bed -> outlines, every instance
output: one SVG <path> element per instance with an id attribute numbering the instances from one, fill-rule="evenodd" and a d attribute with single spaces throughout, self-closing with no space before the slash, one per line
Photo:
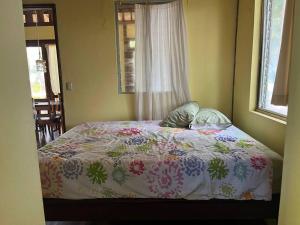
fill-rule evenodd
<path id="1" fill-rule="evenodd" d="M 46 219 L 51 220 L 82 220 L 86 219 L 103 220 L 115 219 L 114 213 L 118 212 L 118 219 L 168 219 L 171 215 L 173 219 L 226 218 L 277 218 L 281 177 L 282 158 L 277 154 L 245 133 L 233 126 L 223 130 L 208 128 L 194 130 L 177 128 L 159 127 L 159 121 L 119 121 L 117 122 L 94 122 L 81 124 L 70 130 L 54 141 L 39 149 L 39 157 L 40 171 Z"/>

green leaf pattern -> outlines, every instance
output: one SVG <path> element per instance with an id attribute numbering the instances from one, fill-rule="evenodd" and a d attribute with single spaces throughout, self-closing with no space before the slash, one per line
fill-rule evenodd
<path id="1" fill-rule="evenodd" d="M 215 147 L 215 151 L 225 154 L 230 153 L 230 151 L 229 147 L 228 147 L 224 144 L 220 142 L 218 142 L 213 146 Z"/>
<path id="2" fill-rule="evenodd" d="M 91 163 L 87 170 L 87 175 L 90 179 L 93 184 L 100 184 L 104 183 L 107 179 L 107 175 L 106 171 L 103 166 L 100 162 L 96 162 L 92 164 Z"/>
<path id="3" fill-rule="evenodd" d="M 225 163 L 222 159 L 218 158 L 215 158 L 209 162 L 209 166 L 208 170 L 211 178 L 214 179 L 222 179 L 226 177 L 229 171 L 225 164 Z"/>

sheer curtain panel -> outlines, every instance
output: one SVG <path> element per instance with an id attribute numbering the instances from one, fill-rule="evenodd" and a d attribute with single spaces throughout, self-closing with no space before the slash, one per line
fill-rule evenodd
<path id="1" fill-rule="evenodd" d="M 136 111 L 138 120 L 157 120 L 162 119 L 174 108 L 190 100 L 190 96 L 187 79 L 188 73 L 187 44 L 186 27 L 182 3 L 180 0 L 164 4 L 148 4 L 142 5 L 138 4 L 135 6 L 136 20 L 136 58 L 135 62 L 136 76 Z"/>
<path id="2" fill-rule="evenodd" d="M 48 58 L 48 62 L 50 78 L 52 92 L 56 95 L 60 93 L 60 85 L 59 76 L 58 65 L 57 54 L 56 45 L 52 44 L 48 44 L 50 45 L 46 45 L 47 54 Z"/>

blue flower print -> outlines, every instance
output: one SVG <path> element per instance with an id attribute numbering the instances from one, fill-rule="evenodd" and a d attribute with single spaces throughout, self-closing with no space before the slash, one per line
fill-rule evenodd
<path id="1" fill-rule="evenodd" d="M 192 157 L 188 157 L 182 160 L 181 161 L 182 166 L 184 169 L 185 173 L 189 176 L 199 176 L 205 169 L 205 165 L 202 159 L 199 158 L 195 156 L 190 156 Z"/>
<path id="2" fill-rule="evenodd" d="M 126 144 L 129 145 L 142 145 L 147 143 L 148 141 L 145 137 L 141 136 L 136 136 L 138 137 L 133 137 L 125 141 Z"/>
<path id="3" fill-rule="evenodd" d="M 236 137 L 228 136 L 218 136 L 217 135 L 216 140 L 224 142 L 234 142 L 238 139 Z"/>
<path id="4" fill-rule="evenodd" d="M 247 165 L 246 165 L 242 163 L 237 163 L 234 167 L 234 176 L 237 177 L 240 181 L 244 181 L 247 178 L 248 174 L 248 169 Z"/>

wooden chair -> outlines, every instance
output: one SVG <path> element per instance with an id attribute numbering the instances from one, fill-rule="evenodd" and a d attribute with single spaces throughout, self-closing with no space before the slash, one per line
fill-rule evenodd
<path id="1" fill-rule="evenodd" d="M 37 137 L 38 137 L 40 133 L 44 136 L 45 136 L 46 132 L 46 124 L 40 123 L 40 118 L 44 116 L 48 113 L 48 107 L 47 105 L 49 105 L 49 99 L 32 99 L 33 103 L 34 114 L 35 124 L 36 129 L 35 129 Z M 47 113 L 45 113 L 46 111 Z"/>
<path id="2" fill-rule="evenodd" d="M 60 117 L 56 116 L 55 110 L 49 99 L 35 99 L 34 102 L 35 109 L 36 113 L 35 118 L 36 128 L 36 132 L 37 134 L 41 132 L 44 137 L 46 134 L 47 128 L 50 135 L 52 141 L 53 139 L 54 141 L 54 132 L 58 130 L 59 134 L 61 133 L 60 126 Z"/>
<path id="3" fill-rule="evenodd" d="M 62 112 L 62 103 L 61 94 L 58 94 L 53 96 L 53 100 L 55 103 L 53 109 L 54 114 L 55 112 L 55 119 L 57 123 L 58 127 L 56 128 L 59 132 L 59 136 L 62 132 L 62 125 L 63 121 L 62 116 L 63 115 Z"/>

